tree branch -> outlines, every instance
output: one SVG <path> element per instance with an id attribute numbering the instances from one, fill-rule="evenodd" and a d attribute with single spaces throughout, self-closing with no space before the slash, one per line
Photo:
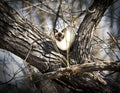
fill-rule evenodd
<path id="1" fill-rule="evenodd" d="M 84 18 L 82 22 L 79 27 L 78 32 L 78 36 L 77 34 L 75 48 L 77 49 L 74 49 L 79 51 L 76 51 L 76 56 L 78 55 L 80 56 L 76 57 L 76 59 L 78 63 L 82 63 L 86 61 L 83 60 L 87 59 L 88 59 L 88 58 L 91 54 L 91 50 L 90 52 L 91 46 L 91 42 L 93 34 L 93 32 L 95 28 L 98 24 L 103 16 L 103 15 L 106 10 L 111 4 L 113 1 L 114 0 L 104 0 L 102 1 L 98 0 L 94 0 L 93 4 L 88 8 L 91 10 L 96 10 L 92 13 L 88 12 L 87 13 Z"/>
<path id="2" fill-rule="evenodd" d="M 42 74 L 42 75 L 37 73 L 34 75 L 37 75 L 38 79 L 37 80 L 52 79 L 60 78 L 61 77 L 67 75 L 71 75 L 69 74 L 73 75 L 79 73 L 89 72 L 98 71 L 105 71 L 103 70 L 112 71 L 120 71 L 120 61 L 116 61 L 118 62 L 99 62 L 85 63 L 81 65 L 79 64 L 77 65 L 73 65 L 68 68 L 61 68 L 55 71 Z"/>
<path id="3" fill-rule="evenodd" d="M 13 9 L 7 5 L 8 4 L 3 1 L 0 1 L 0 36 L 0 48 L 6 49 L 6 50 L 10 51 L 20 57 L 24 60 L 24 58 L 27 62 L 36 67 L 42 72 L 44 72 L 49 70 L 53 70 L 61 64 L 62 64 L 66 61 L 65 60 L 64 56 L 56 52 L 55 45 L 53 45 L 54 43 L 47 35 L 42 32 L 44 31 L 40 31 L 35 27 L 28 21 L 20 17 L 20 15 Z M 28 55 L 29 53 L 29 55 L 26 60 L 26 56 Z"/>

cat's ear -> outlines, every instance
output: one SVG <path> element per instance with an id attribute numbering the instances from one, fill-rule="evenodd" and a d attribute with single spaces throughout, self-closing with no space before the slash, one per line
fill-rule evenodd
<path id="1" fill-rule="evenodd" d="M 55 33 L 58 33 L 58 30 L 57 29 L 53 29 L 54 34 Z"/>
<path id="2" fill-rule="evenodd" d="M 64 28 L 61 32 L 65 33 L 67 29 L 68 28 Z"/>

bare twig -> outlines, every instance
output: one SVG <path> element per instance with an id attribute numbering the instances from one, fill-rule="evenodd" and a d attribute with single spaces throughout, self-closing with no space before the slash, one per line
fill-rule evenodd
<path id="1" fill-rule="evenodd" d="M 120 47 L 118 42 L 114 36 L 110 33 L 107 32 L 108 34 L 116 45 L 118 48 L 120 52 Z"/>
<path id="2" fill-rule="evenodd" d="M 53 25 L 54 30 L 56 26 L 56 25 L 59 15 L 59 14 L 61 7 L 62 1 L 60 0 L 60 2 L 57 13 L 56 12 L 56 17 L 55 21 Z"/>

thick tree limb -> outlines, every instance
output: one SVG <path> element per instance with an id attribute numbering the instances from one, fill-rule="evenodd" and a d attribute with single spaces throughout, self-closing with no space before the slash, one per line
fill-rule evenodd
<path id="1" fill-rule="evenodd" d="M 94 2 L 93 3 L 89 9 L 92 10 L 96 10 L 92 13 L 88 12 L 80 25 L 78 31 L 78 35 L 76 39 L 76 43 L 75 48 L 79 51 L 76 51 L 76 56 L 78 55 L 80 56 L 76 57 L 76 60 L 80 63 L 86 62 L 84 60 L 90 57 L 91 55 L 90 46 L 91 48 L 91 42 L 93 34 L 93 32 L 92 32 L 99 22 L 103 16 L 103 15 L 106 10 L 110 5 L 113 1 L 114 0 L 102 0 L 104 1 L 98 0 L 94 0 Z"/>
<path id="2" fill-rule="evenodd" d="M 51 69 L 55 69 L 54 66 L 54 64 L 57 65 L 61 63 L 61 62 L 64 63 L 65 61 L 65 57 L 56 52 L 55 48 L 53 44 L 54 44 L 48 36 L 41 31 L 40 31 L 31 24 L 30 22 L 23 19 L 19 16 L 17 12 L 7 5 L 5 2 L 1 1 L 0 2 L 0 37 L 0 48 L 6 49 L 10 51 L 23 59 L 24 59 L 32 65 L 36 67 L 41 71 L 43 72 Z M 27 55 L 27 60 L 26 58 Z"/>
<path id="3" fill-rule="evenodd" d="M 102 71 L 106 70 L 113 71 L 120 71 L 120 61 L 116 62 L 106 62 L 102 63 L 104 62 L 99 62 L 85 63 L 81 65 L 80 64 L 76 65 L 73 65 L 68 68 L 61 68 L 55 71 L 46 73 L 42 75 L 41 75 L 37 73 L 36 74 L 40 75 L 37 80 L 52 79 L 54 79 L 62 77 L 62 76 L 71 74 L 72 75 L 79 73 L 89 72 L 98 71 Z"/>
<path id="4" fill-rule="evenodd" d="M 89 93 L 97 93 L 99 91 L 101 93 L 108 92 L 106 93 L 111 93 L 112 89 L 113 90 L 109 84 L 110 81 L 106 79 L 101 78 L 101 75 L 96 72 L 97 71 L 109 70 L 110 71 L 120 71 L 120 61 L 116 62 L 97 62 L 89 63 L 85 63 L 81 65 L 80 64 L 76 65 L 69 66 L 71 67 L 69 68 L 61 68 L 55 71 L 42 74 L 40 73 L 32 73 L 34 82 L 42 81 L 45 80 L 52 79 L 56 81 L 57 78 L 57 81 L 61 83 L 71 89 L 77 92 L 80 92 L 81 93 L 83 90 L 87 92 L 92 91 Z M 61 80 L 61 77 L 64 77 L 64 78 L 63 81 L 59 80 L 59 77 Z M 67 86 L 66 83 L 69 80 L 70 87 L 69 85 Z M 114 87 L 115 88 L 117 87 L 113 82 L 112 84 Z M 87 73 L 85 72 L 92 72 L 93 74 L 93 75 L 89 73 Z M 116 93 L 119 91 L 115 89 L 115 93 Z M 74 75 L 77 75 L 77 77 L 74 77 Z M 77 87 L 74 85 L 78 84 Z M 86 73 L 86 74 L 84 74 L 82 73 Z M 102 87 L 101 88 L 101 89 L 98 88 Z M 63 76 L 67 76 L 65 77 Z"/>

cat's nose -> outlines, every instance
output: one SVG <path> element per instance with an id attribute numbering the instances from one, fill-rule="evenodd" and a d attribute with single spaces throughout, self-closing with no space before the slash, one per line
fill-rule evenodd
<path id="1" fill-rule="evenodd" d="M 58 37 L 61 37 L 62 35 L 62 33 L 58 33 Z"/>
<path id="2" fill-rule="evenodd" d="M 57 33 L 57 35 L 55 35 L 55 38 L 59 41 L 61 41 L 64 37 L 65 36 L 61 33 Z"/>

